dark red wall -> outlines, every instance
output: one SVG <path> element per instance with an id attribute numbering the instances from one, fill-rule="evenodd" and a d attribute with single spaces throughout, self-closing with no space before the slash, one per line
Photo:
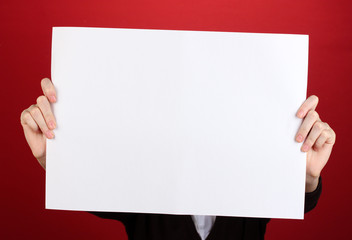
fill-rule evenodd
<path id="1" fill-rule="evenodd" d="M 194 30 L 214 30 L 219 31 L 309 34 L 310 43 L 309 58 L 309 78 L 308 95 L 315 94 L 320 97 L 320 103 L 317 109 L 323 121 L 327 121 L 337 134 L 337 140 L 331 157 L 323 173 L 323 193 L 316 209 L 305 216 L 305 220 L 273 220 L 268 226 L 267 239 L 350 239 L 352 207 L 351 178 L 352 161 L 350 151 L 351 145 L 352 35 L 352 1 L 348 0 L 265 0 L 114 0 L 76 0 L 33 0 L 29 1 L 9 0 L 0 0 L 0 72 L 1 86 L 0 90 L 1 104 L 1 179 L 0 183 L 1 195 L 0 202 L 1 210 L 0 239 L 7 239 L 103 239 L 126 239 L 122 225 L 118 222 L 103 220 L 84 212 L 53 211 L 44 209 L 44 181 L 45 173 L 33 157 L 25 141 L 20 122 L 20 112 L 35 102 L 36 98 L 41 94 L 40 81 L 42 77 L 50 77 L 51 31 L 53 26 L 75 26 Z"/>

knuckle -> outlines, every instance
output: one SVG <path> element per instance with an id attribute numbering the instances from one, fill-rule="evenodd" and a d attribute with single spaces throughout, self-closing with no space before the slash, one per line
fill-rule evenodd
<path id="1" fill-rule="evenodd" d="M 26 109 L 22 111 L 20 115 L 20 119 L 21 119 L 25 116 L 24 115 L 27 111 L 27 109 Z"/>
<path id="2" fill-rule="evenodd" d="M 317 130 L 322 131 L 324 128 L 324 124 L 321 122 L 317 122 L 314 124 L 314 128 Z"/>
<path id="3" fill-rule="evenodd" d="M 323 140 L 325 139 L 320 138 L 319 137 L 315 143 L 315 148 L 321 148 L 323 145 L 325 141 Z"/>
<path id="4" fill-rule="evenodd" d="M 54 90 L 54 86 L 52 82 L 49 78 L 44 78 L 43 81 L 43 85 L 41 86 L 47 90 Z"/>
<path id="5" fill-rule="evenodd" d="M 309 117 L 316 119 L 318 119 L 319 118 L 319 114 L 314 110 L 310 110 L 308 113 Z"/>
<path id="6" fill-rule="evenodd" d="M 30 112 L 29 114 L 28 110 L 23 110 L 25 111 L 22 111 L 20 118 L 21 123 L 22 125 L 29 121 L 31 119 L 29 119 L 30 117 Z"/>
<path id="7" fill-rule="evenodd" d="M 324 130 L 321 134 L 324 138 L 328 138 L 329 136 L 329 132 L 326 130 Z"/>
<path id="8" fill-rule="evenodd" d="M 41 86 L 44 87 L 49 79 L 47 78 L 43 78 L 41 81 Z"/>
<path id="9" fill-rule="evenodd" d="M 27 110 L 29 110 L 29 112 L 32 108 L 36 107 L 36 104 L 32 104 Z"/>
<path id="10" fill-rule="evenodd" d="M 45 103 L 46 99 L 47 98 L 43 95 L 42 95 L 38 97 L 36 101 L 38 105 L 41 105 Z"/>
<path id="11" fill-rule="evenodd" d="M 34 117 L 39 117 L 40 111 L 38 107 L 36 106 L 34 107 L 32 107 L 30 111 L 30 114 Z"/>
<path id="12" fill-rule="evenodd" d="M 313 101 L 317 103 L 319 102 L 319 99 L 317 95 L 311 95 L 310 98 L 312 98 Z"/>
<path id="13" fill-rule="evenodd" d="M 23 118 L 26 122 L 30 120 L 31 118 L 31 116 L 29 112 L 27 110 L 24 114 L 23 112 Z"/>

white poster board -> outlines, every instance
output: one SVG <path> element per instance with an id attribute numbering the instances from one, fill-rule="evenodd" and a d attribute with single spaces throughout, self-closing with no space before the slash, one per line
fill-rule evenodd
<path id="1" fill-rule="evenodd" d="M 307 96 L 308 35 L 239 33 L 227 32 L 57 27 L 53 30 L 52 55 L 52 79 L 57 91 L 58 100 L 53 107 L 57 122 L 54 139 L 47 142 L 46 208 L 51 209 L 205 215 L 287 218 L 303 219 L 304 203 L 306 154 L 300 151 L 300 144 L 293 139 L 302 121 L 294 115 Z"/>

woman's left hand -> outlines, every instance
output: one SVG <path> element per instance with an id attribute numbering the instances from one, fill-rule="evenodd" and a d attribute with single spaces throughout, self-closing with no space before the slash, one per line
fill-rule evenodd
<path id="1" fill-rule="evenodd" d="M 325 122 L 322 122 L 318 114 L 315 110 L 318 104 L 319 99 L 316 95 L 312 95 L 305 100 L 305 101 L 298 110 L 296 116 L 300 118 L 304 119 L 297 133 L 295 138 L 297 142 L 303 142 L 301 149 L 302 152 L 307 152 L 306 177 L 306 192 L 311 192 L 315 190 L 317 186 L 319 181 L 319 177 L 322 170 L 328 161 L 334 144 L 336 139 L 336 135 L 332 128 Z"/>

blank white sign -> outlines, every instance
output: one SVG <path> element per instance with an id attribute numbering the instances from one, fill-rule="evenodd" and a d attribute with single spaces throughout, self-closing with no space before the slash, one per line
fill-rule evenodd
<path id="1" fill-rule="evenodd" d="M 205 215 L 283 218 L 303 218 L 304 203 L 306 154 L 300 151 L 301 144 L 295 142 L 294 138 L 302 120 L 294 116 L 305 99 L 307 87 L 308 35 L 240 33 L 227 32 L 57 27 L 53 30 L 52 55 L 52 79 L 57 91 L 58 100 L 53 107 L 57 122 L 54 139 L 47 142 L 46 208 L 51 209 Z"/>

